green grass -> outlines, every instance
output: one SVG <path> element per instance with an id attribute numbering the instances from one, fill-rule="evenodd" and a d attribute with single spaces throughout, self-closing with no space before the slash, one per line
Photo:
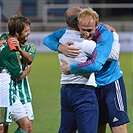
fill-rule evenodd
<path id="1" fill-rule="evenodd" d="M 43 53 L 45 54 L 37 54 L 33 63 L 32 70 L 29 76 L 29 79 L 31 87 L 33 98 L 33 107 L 34 111 L 35 119 L 33 123 L 34 133 L 57 133 L 58 131 L 60 119 L 60 82 L 60 74 L 59 64 L 57 56 L 57 54 Z M 128 125 L 127 123 L 128 131 L 130 133 L 132 133 L 133 129 L 133 123 L 132 119 L 133 117 L 132 92 L 133 94 L 132 87 L 132 72 L 132 60 L 133 62 L 132 56 L 133 54 L 129 53 L 122 53 L 120 54 L 121 68 L 124 73 L 124 78 L 127 90 L 127 98 L 128 104 L 129 116 L 131 121 Z M 9 129 L 9 133 L 13 133 L 17 127 L 15 123 L 13 122 L 10 127 Z M 111 132 L 108 126 L 107 129 L 107 133 L 111 133 Z"/>

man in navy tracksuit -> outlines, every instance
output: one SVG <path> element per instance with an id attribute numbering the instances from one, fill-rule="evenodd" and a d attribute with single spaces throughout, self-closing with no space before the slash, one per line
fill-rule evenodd
<path id="1" fill-rule="evenodd" d="M 120 132 L 127 133 L 126 123 L 129 122 L 128 116 L 127 113 L 127 109 L 126 94 L 125 87 L 123 79 L 123 74 L 121 70 L 120 69 L 120 65 L 118 60 L 114 61 L 107 61 L 107 59 L 110 53 L 112 47 L 113 39 L 113 35 L 111 31 L 103 24 L 99 23 L 97 14 L 91 9 L 85 9 L 79 13 L 78 16 L 78 26 L 82 36 L 86 39 L 93 39 L 96 43 L 97 44 L 92 56 L 92 59 L 82 63 L 68 65 L 66 62 L 62 61 L 64 63 L 61 67 L 61 71 L 65 74 L 71 73 L 72 74 L 77 74 L 90 73 L 95 72 L 97 87 L 97 93 L 99 104 L 100 117 L 99 118 L 99 131 L 103 131 L 105 132 L 106 123 L 110 123 L 109 124 L 113 132 L 122 133 Z M 43 44 L 47 46 L 53 50 L 58 50 L 59 46 L 60 46 L 58 41 L 57 40 L 61 38 L 65 31 L 65 29 L 56 32 L 48 36 L 43 40 Z"/>

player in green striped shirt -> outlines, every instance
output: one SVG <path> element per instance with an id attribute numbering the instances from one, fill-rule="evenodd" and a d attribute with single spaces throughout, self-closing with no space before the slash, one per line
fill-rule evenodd
<path id="1" fill-rule="evenodd" d="M 1 102 L 0 106 L 1 110 L 0 114 L 1 118 L 2 118 L 2 115 L 6 115 L 7 106 L 8 108 L 9 106 L 9 100 L 12 101 L 14 101 L 16 97 L 14 93 L 15 88 L 15 84 L 17 80 L 20 80 L 26 76 L 27 76 L 30 71 L 31 68 L 28 66 L 23 72 L 22 70 L 22 66 L 20 60 L 20 53 L 17 51 L 11 51 L 7 42 L 6 42 L 1 46 L 0 47 L 0 92 L 5 91 L 5 94 L 9 94 L 9 90 L 10 91 L 12 95 L 1 95 L 1 100 L 0 98 Z M 4 117 L 0 122 L 4 124 L 6 121 Z M 17 39 L 16 42 L 18 42 Z M 7 88 L 8 87 L 10 88 Z"/>
<path id="2" fill-rule="evenodd" d="M 18 52 L 20 53 L 20 57 L 19 55 L 22 64 L 22 68 L 23 70 L 27 69 L 27 66 L 31 65 L 32 62 L 35 56 L 36 50 L 35 46 L 33 44 L 27 43 L 28 37 L 28 36 L 30 33 L 30 20 L 27 18 L 21 15 L 15 15 L 11 17 L 8 23 L 9 30 L 9 34 L 5 33 L 1 36 L 2 39 L 6 39 L 6 40 L 12 35 L 13 37 L 15 33 L 15 37 L 16 35 L 20 43 L 20 45 L 19 45 L 13 41 L 12 42 L 16 47 Z M 12 119 L 17 123 L 19 127 L 23 129 L 28 127 L 30 128 L 29 133 L 32 133 L 32 125 L 31 123 L 25 124 L 25 122 L 23 119 L 23 117 L 26 115 L 23 113 L 21 114 L 22 108 L 24 108 L 23 109 L 30 120 L 33 120 L 34 118 L 31 102 L 32 101 L 30 88 L 28 80 L 28 78 L 27 77 L 22 80 L 17 82 L 16 86 L 16 90 L 15 93 L 17 96 L 19 100 L 23 106 L 20 107 L 20 105 L 14 104 L 11 106 L 12 114 Z M 21 132 L 21 129 L 19 129 L 14 133 L 18 133 Z M 12 24 L 13 25 L 14 25 L 14 34 L 13 32 Z M 15 26 L 16 24 L 17 26 L 16 28 Z"/>

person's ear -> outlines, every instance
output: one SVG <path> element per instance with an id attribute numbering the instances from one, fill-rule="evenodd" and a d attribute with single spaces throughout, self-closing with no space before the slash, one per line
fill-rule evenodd
<path id="1" fill-rule="evenodd" d="M 96 31 L 98 29 L 98 25 L 96 25 Z"/>
<path id="2" fill-rule="evenodd" d="M 16 32 L 15 36 L 18 38 L 19 38 L 19 34 Z"/>

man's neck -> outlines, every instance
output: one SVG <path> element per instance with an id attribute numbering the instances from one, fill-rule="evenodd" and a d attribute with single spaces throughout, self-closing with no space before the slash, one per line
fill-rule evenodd
<path id="1" fill-rule="evenodd" d="M 69 30 L 74 30 L 79 31 L 79 29 L 77 28 L 69 27 L 68 26 Z"/>

